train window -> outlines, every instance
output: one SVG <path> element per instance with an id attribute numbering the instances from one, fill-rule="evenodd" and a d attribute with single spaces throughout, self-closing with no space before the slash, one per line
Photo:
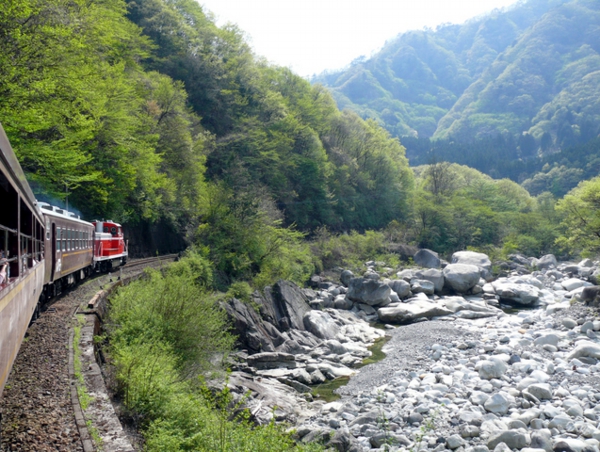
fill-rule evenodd
<path id="1" fill-rule="evenodd" d="M 111 232 L 112 236 L 116 236 L 117 232 L 117 231 L 116 227 L 111 227 Z"/>
<path id="2" fill-rule="evenodd" d="M 66 251 L 66 231 L 67 230 L 63 229 L 61 231 L 61 247 L 63 252 Z"/>

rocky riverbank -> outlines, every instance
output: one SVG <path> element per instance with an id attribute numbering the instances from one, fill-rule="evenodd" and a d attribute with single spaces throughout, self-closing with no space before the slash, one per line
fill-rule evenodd
<path id="1" fill-rule="evenodd" d="M 492 280 L 490 259 L 478 253 L 456 253 L 451 264 L 437 263 L 433 254 L 425 256 L 432 262 L 426 262 L 415 255 L 415 261 L 434 268 L 405 269 L 395 273 L 374 263 L 360 278 L 344 270 L 340 285 L 314 278 L 315 289 L 301 289 L 283 281 L 246 303 L 232 301 L 227 308 L 242 334 L 241 340 L 246 352 L 238 354 L 241 360 L 229 383 L 240 394 L 248 389 L 254 393 L 248 404 L 258 421 L 267 421 L 272 415 L 295 424 L 300 441 L 320 440 L 341 451 L 386 450 L 470 450 L 477 451 L 517 449 L 528 452 L 557 451 L 591 452 L 599 450 L 600 383 L 600 345 L 595 335 L 600 328 L 595 308 L 583 305 L 596 303 L 598 265 L 588 260 L 575 264 L 558 264 L 552 255 L 533 260 L 518 255 L 499 266 L 507 276 Z M 391 339 L 385 346 L 386 359 L 358 370 L 353 367 L 370 353 L 367 348 L 384 333 L 368 325 L 373 321 L 385 322 Z M 352 374 L 349 384 L 339 389 L 341 400 L 329 403 L 313 399 L 309 392 L 315 383 Z M 510 315 L 498 308 L 505 303 L 529 309 Z"/>

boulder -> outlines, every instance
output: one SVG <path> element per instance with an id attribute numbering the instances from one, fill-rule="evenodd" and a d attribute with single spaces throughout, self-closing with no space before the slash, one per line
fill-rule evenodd
<path id="1" fill-rule="evenodd" d="M 236 299 L 232 299 L 223 305 L 233 325 L 234 332 L 237 336 L 240 347 L 247 350 L 251 353 L 255 353 L 265 351 L 274 351 L 276 347 L 284 343 L 285 337 L 272 324 L 265 322 L 257 311 L 251 306 Z"/>
<path id="2" fill-rule="evenodd" d="M 569 361 L 574 358 L 589 357 L 593 358 L 600 359 L 600 344 L 595 343 L 588 341 L 582 341 L 567 355 L 566 360 Z"/>
<path id="3" fill-rule="evenodd" d="M 352 309 L 353 305 L 353 302 L 344 295 L 339 295 L 335 298 L 334 303 L 334 308 L 344 310 L 348 310 Z"/>
<path id="4" fill-rule="evenodd" d="M 508 257 L 509 260 L 518 264 L 522 266 L 530 266 L 531 264 L 531 259 L 519 254 L 510 254 Z"/>
<path id="5" fill-rule="evenodd" d="M 295 329 L 304 330 L 303 318 L 305 313 L 311 310 L 308 300 L 302 289 L 292 282 L 288 281 L 280 280 L 272 287 L 265 288 L 264 297 L 260 297 L 254 301 L 260 306 L 260 312 L 262 317 L 274 325 L 280 331 L 286 331 L 290 329 Z"/>
<path id="6" fill-rule="evenodd" d="M 348 287 L 350 282 L 354 277 L 354 275 L 352 271 L 348 270 L 343 270 L 340 276 L 340 280 L 345 287 Z"/>
<path id="7" fill-rule="evenodd" d="M 478 283 L 480 278 L 480 272 L 479 267 L 473 265 L 461 264 L 449 264 L 444 268 L 443 273 L 445 280 L 445 286 L 446 286 L 459 293 L 466 293 Z"/>
<path id="8" fill-rule="evenodd" d="M 507 413 L 511 403 L 511 398 L 507 395 L 509 394 L 501 393 L 494 394 L 485 401 L 484 406 L 485 410 L 495 414 L 503 414 Z"/>
<path id="9" fill-rule="evenodd" d="M 440 268 L 441 264 L 438 253 L 428 249 L 422 249 L 414 254 L 413 259 L 416 264 L 422 267 L 429 268 Z"/>
<path id="10" fill-rule="evenodd" d="M 479 373 L 480 378 L 489 380 L 492 379 L 498 379 L 502 377 L 506 372 L 508 368 L 506 364 L 501 360 L 495 357 L 491 357 L 487 360 L 480 361 L 476 364 L 475 368 Z"/>
<path id="11" fill-rule="evenodd" d="M 337 429 L 333 437 L 326 446 L 337 452 L 360 452 L 363 450 L 360 444 L 356 438 L 347 430 L 341 429 Z"/>
<path id="12" fill-rule="evenodd" d="M 597 448 L 588 448 L 589 446 L 583 441 L 579 439 L 575 438 L 554 438 L 553 451 L 556 452 L 577 452 L 590 451 L 597 450 Z"/>
<path id="13" fill-rule="evenodd" d="M 551 344 L 549 345 L 557 346 L 560 339 L 555 333 L 545 333 L 540 336 L 534 340 L 534 344 L 537 346 L 541 346 Z"/>
<path id="14" fill-rule="evenodd" d="M 355 278 L 350 280 L 347 296 L 350 300 L 372 306 L 379 306 L 387 304 L 390 302 L 389 296 L 390 298 L 391 289 L 388 285 L 376 280 L 365 278 Z"/>
<path id="15" fill-rule="evenodd" d="M 340 333 L 340 328 L 331 316 L 326 312 L 313 310 L 306 313 L 303 319 L 303 322 L 305 329 L 321 339 L 334 339 Z"/>
<path id="16" fill-rule="evenodd" d="M 378 309 L 377 313 L 381 322 L 388 323 L 398 323 L 411 322 L 417 319 L 425 317 L 435 317 L 449 315 L 453 313 L 444 306 L 440 304 L 426 300 L 414 298 L 407 302 L 394 307 L 386 307 Z"/>
<path id="17" fill-rule="evenodd" d="M 492 283 L 497 295 L 499 296 L 500 300 L 527 306 L 534 306 L 538 304 L 542 292 L 536 287 L 530 284 L 514 283 L 502 278 Z"/>
<path id="18" fill-rule="evenodd" d="M 427 295 L 433 295 L 435 291 L 434 285 L 430 280 L 412 279 L 411 282 L 411 291 L 414 293 L 423 293 Z"/>
<path id="19" fill-rule="evenodd" d="M 567 291 L 572 291 L 581 287 L 585 285 L 585 281 L 582 280 L 577 278 L 570 278 L 566 280 L 561 282 L 562 287 Z"/>
<path id="20" fill-rule="evenodd" d="M 539 269 L 543 269 L 552 267 L 556 267 L 558 262 L 557 261 L 556 257 L 552 254 L 548 254 L 532 262 L 532 265 L 538 268 Z"/>
<path id="21" fill-rule="evenodd" d="M 494 432 L 488 437 L 487 444 L 488 448 L 493 449 L 500 443 L 504 443 L 511 449 L 522 449 L 530 444 L 530 439 L 529 435 L 515 430 L 503 430 Z"/>
<path id="22" fill-rule="evenodd" d="M 422 280 L 427 280 L 433 283 L 434 287 L 434 291 L 438 293 L 442 291 L 444 284 L 444 276 L 442 270 L 431 268 L 433 269 L 422 270 L 416 271 L 414 274 L 415 278 Z"/>
<path id="23" fill-rule="evenodd" d="M 480 303 L 470 302 L 459 296 L 451 296 L 447 297 L 443 297 L 442 301 L 448 309 L 455 313 L 466 311 L 476 312 L 482 314 L 478 318 L 486 317 L 496 315 L 502 311 L 497 308 L 486 305 L 483 301 Z"/>
<path id="24" fill-rule="evenodd" d="M 399 279 L 401 280 L 393 280 L 388 283 L 389 287 L 401 298 L 405 298 L 409 296 L 411 292 L 410 284 L 406 281 Z"/>
<path id="25" fill-rule="evenodd" d="M 475 265 L 480 269 L 481 275 L 484 279 L 489 280 L 491 279 L 491 269 L 492 265 L 490 259 L 486 254 L 469 251 L 460 251 L 456 252 L 452 255 L 451 262 L 452 264 L 456 264 Z"/>
<path id="26" fill-rule="evenodd" d="M 536 383 L 528 386 L 522 393 L 527 393 L 534 396 L 537 400 L 552 400 L 552 391 L 550 385 L 546 383 Z"/>

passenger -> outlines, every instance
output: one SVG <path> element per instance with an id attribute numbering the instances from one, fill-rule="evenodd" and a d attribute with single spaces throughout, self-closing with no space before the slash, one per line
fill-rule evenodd
<path id="1" fill-rule="evenodd" d="M 25 249 L 23 249 L 21 255 L 21 265 L 22 263 L 21 270 L 21 274 L 24 274 L 28 269 L 28 261 L 27 250 Z"/>
<path id="2" fill-rule="evenodd" d="M 6 271 L 8 263 L 6 259 L 1 259 L 0 262 L 0 286 L 4 285 L 7 280 L 7 273 Z"/>

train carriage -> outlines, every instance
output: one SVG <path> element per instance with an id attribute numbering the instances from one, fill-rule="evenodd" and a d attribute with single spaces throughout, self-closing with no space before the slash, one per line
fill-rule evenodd
<path id="1" fill-rule="evenodd" d="M 110 221 L 85 222 L 74 213 L 36 200 L 0 123 L 0 398 L 31 319 L 35 317 L 41 303 L 61 292 L 64 287 L 75 283 L 97 270 L 106 271 L 127 261 L 127 243 L 124 239 L 121 225 Z"/>
<path id="2" fill-rule="evenodd" d="M 46 290 L 49 296 L 53 296 L 56 292 L 60 292 L 63 286 L 73 284 L 86 277 L 93 271 L 94 229 L 94 224 L 82 220 L 76 214 L 40 201 L 39 206 L 44 217 L 46 233 L 45 238 L 45 247 L 48 251 L 49 258 L 46 263 L 46 276 L 45 281 L 47 285 Z"/>
<path id="3" fill-rule="evenodd" d="M 0 271 L 2 282 L 0 286 L 0 397 L 31 318 L 35 312 L 43 289 L 45 260 L 44 225 L 43 216 L 36 205 L 36 201 L 2 127 L 0 125 Z"/>

